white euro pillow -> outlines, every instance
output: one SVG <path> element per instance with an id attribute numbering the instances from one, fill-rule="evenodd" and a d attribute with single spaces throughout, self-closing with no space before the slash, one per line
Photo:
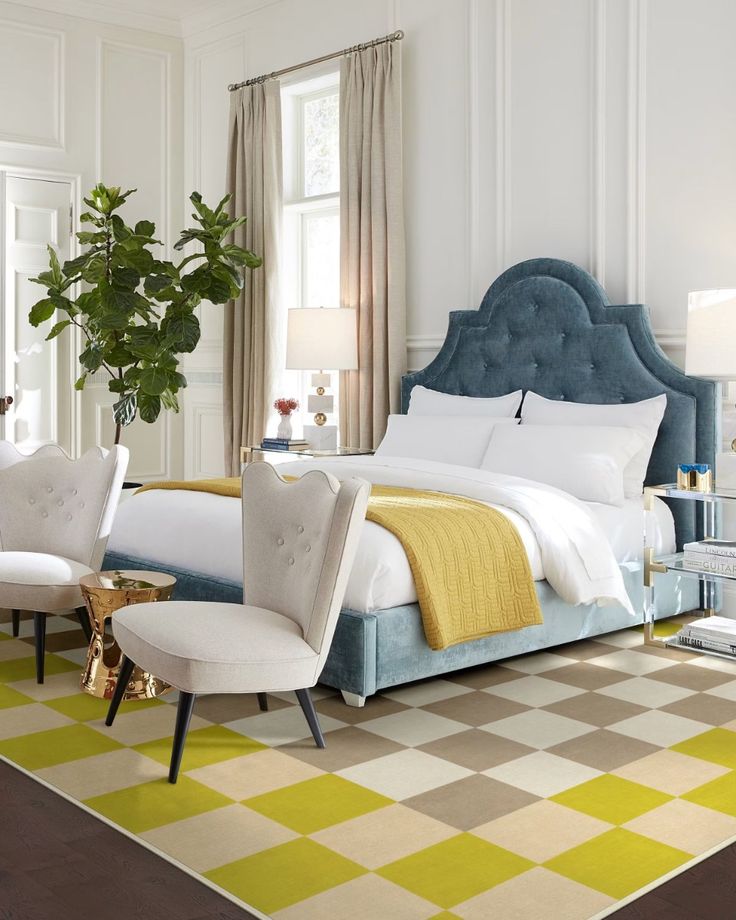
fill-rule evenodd
<path id="1" fill-rule="evenodd" d="M 479 467 L 494 429 L 497 425 L 504 427 L 515 427 L 519 420 L 515 418 L 448 417 L 413 415 L 389 415 L 387 432 L 374 454 L 379 457 L 399 457 L 434 461 L 475 468 Z"/>
<path id="2" fill-rule="evenodd" d="M 481 469 L 517 476 L 556 487 L 582 500 L 620 506 L 624 503 L 624 469 L 642 447 L 642 436 L 633 429 L 622 427 L 530 425 L 499 426 L 493 430 L 488 447 L 481 463 Z"/>
<path id="3" fill-rule="evenodd" d="M 667 398 L 665 394 L 633 403 L 605 404 L 587 404 L 548 399 L 530 391 L 525 396 L 522 408 L 522 424 L 582 426 L 608 426 L 634 429 L 640 434 L 642 441 L 640 448 L 628 463 L 624 472 L 624 490 L 626 497 L 635 497 L 642 494 L 648 466 L 661 421 L 666 408 Z"/>
<path id="4" fill-rule="evenodd" d="M 408 411 L 408 415 L 439 416 L 464 416 L 502 418 L 516 416 L 524 391 L 520 390 L 498 397 L 471 397 L 448 394 L 432 390 L 420 385 L 412 387 Z"/>

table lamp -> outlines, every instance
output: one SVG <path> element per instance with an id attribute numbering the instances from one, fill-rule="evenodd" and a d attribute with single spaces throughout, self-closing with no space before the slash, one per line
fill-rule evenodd
<path id="1" fill-rule="evenodd" d="M 688 298 L 685 371 L 687 375 L 699 376 L 725 382 L 736 380 L 736 288 L 690 292 Z M 732 450 L 736 450 L 736 438 L 732 443 Z"/>
<path id="2" fill-rule="evenodd" d="M 341 370 L 358 369 L 356 311 L 351 308 L 300 308 L 288 310 L 286 368 L 315 371 L 311 379 L 312 386 L 316 387 L 316 393 L 308 395 L 308 411 L 315 413 L 314 425 L 304 425 L 304 437 L 313 449 L 328 450 L 337 449 L 337 425 L 326 425 L 328 413 L 334 412 L 334 396 L 324 391 L 331 386 L 331 375 L 323 370 Z"/>

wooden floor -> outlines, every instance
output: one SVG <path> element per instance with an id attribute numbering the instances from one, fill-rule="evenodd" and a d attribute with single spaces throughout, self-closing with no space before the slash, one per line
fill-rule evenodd
<path id="1" fill-rule="evenodd" d="M 736 844 L 732 844 L 611 915 L 609 920 L 729 920 L 736 917 Z"/>
<path id="2" fill-rule="evenodd" d="M 163 920 L 254 920 L 253 916 L 154 853 L 4 762 L 0 760 L 0 920 L 77 920 L 88 917 L 110 920 L 130 920 L 135 917 Z"/>

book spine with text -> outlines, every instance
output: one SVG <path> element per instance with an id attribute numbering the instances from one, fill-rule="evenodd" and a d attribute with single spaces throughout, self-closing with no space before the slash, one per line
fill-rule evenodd
<path id="1" fill-rule="evenodd" d="M 723 654 L 732 655 L 736 656 L 736 641 L 732 643 L 710 639 L 704 639 L 688 636 L 678 635 L 677 639 L 679 643 L 688 647 L 696 649 L 719 652 Z"/>

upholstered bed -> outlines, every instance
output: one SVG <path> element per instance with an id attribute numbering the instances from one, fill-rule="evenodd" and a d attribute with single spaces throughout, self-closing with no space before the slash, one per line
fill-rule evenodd
<path id="1" fill-rule="evenodd" d="M 412 388 L 419 384 L 444 393 L 493 398 L 521 388 L 555 399 L 588 403 L 631 403 L 666 393 L 667 405 L 648 468 L 646 483 L 671 481 L 677 462 L 713 462 L 719 440 L 718 385 L 684 375 L 657 347 L 644 305 L 611 306 L 603 289 L 588 273 L 569 263 L 549 258 L 522 262 L 502 274 L 489 289 L 478 310 L 451 312 L 447 338 L 435 360 L 422 371 L 404 376 L 402 383 L 402 412 L 407 410 Z M 535 583 L 545 623 L 433 651 L 426 642 L 416 602 L 366 613 L 344 608 L 321 682 L 341 689 L 347 701 L 358 704 L 378 689 L 631 626 L 631 615 L 620 606 L 577 605 L 563 602 L 545 579 Z M 243 587 L 238 581 L 182 569 L 118 551 L 111 545 L 104 565 L 109 568 L 156 568 L 170 571 L 178 577 L 177 596 L 181 598 L 241 601 Z M 657 616 L 666 616 L 699 606 L 698 582 L 671 575 L 661 580 L 657 593 Z M 694 537 L 696 524 L 689 502 L 672 507 L 678 545 Z M 634 609 L 642 609 L 641 566 L 629 563 L 620 566 Z"/>

